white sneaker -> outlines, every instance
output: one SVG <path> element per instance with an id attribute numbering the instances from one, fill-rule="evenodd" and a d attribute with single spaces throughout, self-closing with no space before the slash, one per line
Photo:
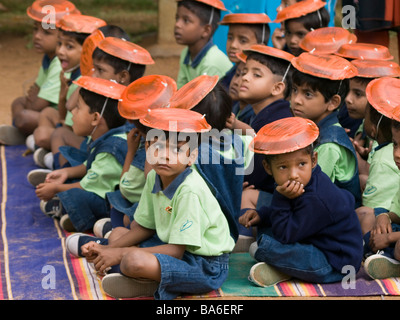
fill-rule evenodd
<path id="1" fill-rule="evenodd" d="M 35 150 L 33 154 L 33 159 L 36 165 L 42 168 L 45 168 L 46 166 L 44 162 L 44 158 L 45 156 L 49 151 L 43 148 L 39 148 Z"/>
<path id="2" fill-rule="evenodd" d="M 52 152 L 47 152 L 49 153 L 45 154 L 44 159 L 44 163 L 47 168 L 51 170 L 53 170 L 53 165 L 54 161 L 53 154 Z"/>
<path id="3" fill-rule="evenodd" d="M 117 298 L 123 298 L 146 297 L 152 297 L 157 289 L 159 285 L 159 283 L 155 281 L 146 279 L 142 279 L 127 277 L 119 273 L 112 273 L 106 275 L 102 280 L 102 285 L 103 289 L 106 293 L 112 297 Z"/>
<path id="4" fill-rule="evenodd" d="M 0 144 L 7 145 L 22 145 L 24 144 L 26 140 L 26 136 L 21 133 L 16 127 L 9 125 L 0 125 Z"/>
<path id="5" fill-rule="evenodd" d="M 34 135 L 32 134 L 30 135 L 26 138 L 26 139 L 25 143 L 27 147 L 27 148 L 33 152 L 35 151 L 35 144 Z"/>
<path id="6" fill-rule="evenodd" d="M 394 277 L 400 277 L 400 261 L 387 257 L 380 253 L 372 255 L 367 258 L 364 263 L 364 269 L 369 276 L 373 279 L 384 279 Z"/>
<path id="7" fill-rule="evenodd" d="M 250 270 L 249 280 L 257 285 L 261 287 L 267 287 L 272 286 L 280 282 L 286 281 L 292 278 L 290 276 L 285 274 L 279 271 L 274 267 L 267 264 L 263 262 L 259 262 L 253 266 Z"/>
<path id="8" fill-rule="evenodd" d="M 100 238 L 104 238 L 107 233 L 111 231 L 112 227 L 111 220 L 110 218 L 103 218 L 95 222 L 93 228 L 93 232 L 95 236 Z"/>
<path id="9" fill-rule="evenodd" d="M 42 183 L 45 181 L 46 177 L 52 170 L 46 169 L 34 169 L 29 172 L 27 176 L 27 179 L 31 185 L 32 184 L 35 187 L 41 183 Z"/>

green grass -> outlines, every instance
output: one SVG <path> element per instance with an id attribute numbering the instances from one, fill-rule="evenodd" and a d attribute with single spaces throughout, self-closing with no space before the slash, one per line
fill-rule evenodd
<path id="1" fill-rule="evenodd" d="M 157 30 L 157 23 L 158 7 L 157 0 L 70 0 L 83 14 L 95 16 L 104 20 L 109 24 L 114 24 L 120 26 L 131 35 L 132 39 L 137 39 L 143 34 L 154 32 Z M 32 29 L 32 20 L 26 14 L 27 7 L 30 6 L 33 0 L 0 0 L 0 2 L 9 10 L 5 12 L 0 12 L 0 34 L 4 35 L 8 34 L 22 36 L 29 36 Z"/>

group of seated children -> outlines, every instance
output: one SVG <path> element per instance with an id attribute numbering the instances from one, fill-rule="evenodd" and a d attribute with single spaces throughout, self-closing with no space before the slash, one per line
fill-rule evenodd
<path id="1" fill-rule="evenodd" d="M 40 168 L 28 173 L 28 180 L 35 187 L 42 212 L 60 221 L 60 225 L 69 235 L 65 244 L 72 255 L 87 259 L 101 275 L 104 292 L 116 298 L 153 296 L 157 299 L 173 299 L 182 294 L 201 294 L 220 288 L 228 276 L 229 253 L 248 251 L 256 262 L 249 272 L 249 281 L 264 288 L 292 278 L 315 283 L 341 282 L 344 266 L 352 266 L 356 273 L 363 265 L 370 278 L 377 279 L 400 276 L 400 173 L 400 69 L 386 47 L 357 42 L 353 34 L 339 27 L 328 27 L 329 17 L 323 0 L 302 0 L 279 6 L 276 22 L 283 24 L 271 34 L 273 47 L 267 45 L 270 35 L 270 18 L 262 13 L 229 13 L 220 18 L 225 7 L 221 0 L 178 0 L 174 34 L 178 44 L 184 45 L 177 80 L 164 75 L 145 75 L 146 65 L 155 63 L 147 50 L 133 43 L 121 28 L 107 25 L 103 20 L 84 15 L 69 1 L 57 1 L 57 28 L 46 31 L 41 24 L 43 6 L 53 0 L 37 0 L 26 10 L 35 22 L 33 45 L 44 57 L 38 78 L 26 97 L 17 98 L 12 105 L 12 126 L 0 126 L 0 142 L 6 145 L 27 144 Z M 229 27 L 225 54 L 213 44 L 212 37 L 219 23 Z"/>

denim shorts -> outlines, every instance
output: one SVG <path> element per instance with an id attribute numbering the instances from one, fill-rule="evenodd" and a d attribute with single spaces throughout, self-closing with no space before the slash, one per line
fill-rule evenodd
<path id="1" fill-rule="evenodd" d="M 220 288 L 228 276 L 229 258 L 229 254 L 223 254 L 219 256 L 202 256 L 190 253 L 186 250 L 181 260 L 168 255 L 156 253 L 155 255 L 159 262 L 161 267 L 161 280 L 159 286 L 153 297 L 158 300 L 171 300 L 182 294 L 187 294 L 191 295 L 198 294 L 204 294 Z M 156 236 L 140 244 L 140 247 L 148 247 L 163 244 Z"/>
<path id="2" fill-rule="evenodd" d="M 120 190 L 116 191 L 107 193 L 106 195 L 107 199 L 112 207 L 116 210 L 126 215 L 130 218 L 130 221 L 133 221 L 133 217 L 139 202 L 133 203 L 129 201 L 123 197 Z"/>

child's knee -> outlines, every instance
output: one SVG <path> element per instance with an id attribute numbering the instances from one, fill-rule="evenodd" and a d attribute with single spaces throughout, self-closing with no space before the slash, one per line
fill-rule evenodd
<path id="1" fill-rule="evenodd" d="M 123 274 L 133 277 L 142 275 L 146 271 L 147 267 L 146 263 L 145 262 L 146 260 L 144 256 L 144 253 L 140 249 L 138 250 L 132 250 L 128 253 L 124 255 L 121 261 L 120 265 L 120 269 Z"/>

